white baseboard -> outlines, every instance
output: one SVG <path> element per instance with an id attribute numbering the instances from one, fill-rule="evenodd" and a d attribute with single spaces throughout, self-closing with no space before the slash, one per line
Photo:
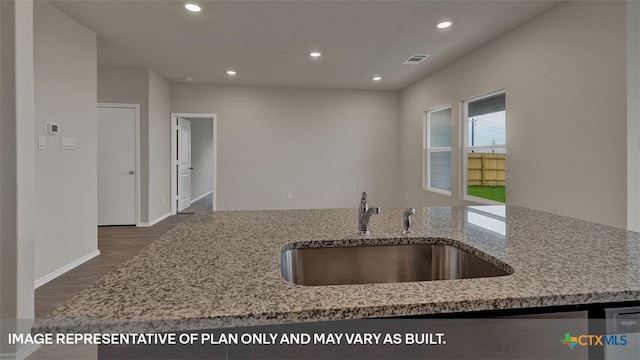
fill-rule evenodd
<path id="1" fill-rule="evenodd" d="M 18 358 L 17 354 L 15 353 L 0 353 L 0 360 L 14 360 Z"/>
<path id="2" fill-rule="evenodd" d="M 100 251 L 97 249 L 88 254 L 60 268 L 36 280 L 34 283 L 35 289 L 43 285 L 65 273 L 90 260 L 99 255 L 100 255 Z"/>
<path id="3" fill-rule="evenodd" d="M 26 359 L 40 348 L 40 345 L 36 344 L 29 344 L 19 350 L 15 358 L 19 360 L 23 360 Z"/>
<path id="4" fill-rule="evenodd" d="M 139 227 L 150 227 L 156 224 L 172 215 L 171 211 L 147 223 L 142 222 L 137 225 Z"/>
<path id="5" fill-rule="evenodd" d="M 205 197 L 212 194 L 214 192 L 212 191 L 209 192 L 204 194 L 192 200 L 191 199 L 191 204 L 192 204 Z"/>

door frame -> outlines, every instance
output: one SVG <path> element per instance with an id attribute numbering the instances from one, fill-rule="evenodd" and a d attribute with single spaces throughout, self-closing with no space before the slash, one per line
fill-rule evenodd
<path id="1" fill-rule="evenodd" d="M 114 103 L 97 103 L 97 108 L 122 108 L 135 109 L 135 137 L 134 135 L 135 143 L 135 224 L 137 227 L 141 226 L 140 219 L 140 179 L 140 104 Z"/>
<path id="2" fill-rule="evenodd" d="M 177 144 L 178 118 L 212 119 L 213 125 L 213 132 L 212 136 L 213 146 L 213 187 L 212 191 L 213 201 L 212 209 L 214 212 L 217 208 L 217 156 L 218 152 L 217 145 L 217 114 L 191 113 L 171 113 L 171 156 L 170 160 L 171 168 L 171 194 L 170 198 L 171 208 L 171 214 L 173 215 L 177 214 L 177 159 Z"/>

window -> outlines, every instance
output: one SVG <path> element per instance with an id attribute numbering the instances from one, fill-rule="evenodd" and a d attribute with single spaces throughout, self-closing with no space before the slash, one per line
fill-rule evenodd
<path id="1" fill-rule="evenodd" d="M 449 195 L 451 194 L 451 162 L 452 164 L 451 135 L 452 130 L 451 121 L 451 106 L 443 107 L 427 112 L 425 117 L 423 148 L 424 152 L 423 167 L 423 180 L 424 182 L 423 189 Z"/>
<path id="2" fill-rule="evenodd" d="M 506 173 L 506 94 L 501 91 L 468 100 L 463 102 L 464 107 L 463 111 L 463 166 L 462 189 L 463 198 L 489 203 L 494 202 L 505 203 Z"/>

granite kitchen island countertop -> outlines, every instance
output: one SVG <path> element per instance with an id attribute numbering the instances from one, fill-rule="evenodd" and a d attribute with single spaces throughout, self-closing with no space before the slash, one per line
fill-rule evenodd
<path id="1" fill-rule="evenodd" d="M 402 237 L 402 209 L 382 209 L 382 213 L 371 217 L 371 236 L 357 236 L 357 213 L 355 209 L 282 210 L 264 211 L 226 211 L 197 213 L 150 245 L 139 254 L 80 293 L 37 324 L 36 329 L 51 331 L 172 331 L 313 321 L 401 316 L 616 302 L 636 301 L 640 299 L 640 234 L 570 218 L 513 206 L 478 206 L 474 207 L 419 208 L 413 219 L 413 233 L 408 237 Z M 488 278 L 356 285 L 308 286 L 294 285 L 283 280 L 280 273 L 280 255 L 283 248 L 294 247 L 432 242 L 444 241 L 473 251 L 499 266 L 513 270 L 512 275 Z"/>

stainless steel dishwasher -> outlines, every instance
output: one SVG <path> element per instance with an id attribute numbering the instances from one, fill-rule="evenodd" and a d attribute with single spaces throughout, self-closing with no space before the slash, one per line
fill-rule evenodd
<path id="1" fill-rule="evenodd" d="M 608 360 L 629 359 L 640 359 L 640 306 L 635 306 L 631 307 L 605 308 L 606 322 L 606 335 L 617 335 L 618 344 L 604 344 L 604 358 Z M 622 346 L 621 342 L 626 342 Z"/>

